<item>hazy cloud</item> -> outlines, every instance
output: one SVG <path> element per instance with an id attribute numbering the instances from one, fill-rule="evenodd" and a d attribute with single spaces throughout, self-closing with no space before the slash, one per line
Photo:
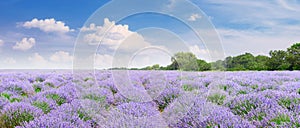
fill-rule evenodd
<path id="1" fill-rule="evenodd" d="M 34 53 L 32 57 L 31 55 L 28 59 L 30 62 L 36 66 L 41 67 L 45 67 L 46 66 L 47 68 L 48 61 L 42 56 L 38 53 Z"/>
<path id="2" fill-rule="evenodd" d="M 4 61 L 5 64 L 16 64 L 16 60 L 14 58 L 8 57 L 10 58 L 6 58 Z"/>
<path id="3" fill-rule="evenodd" d="M 283 7 L 286 9 L 293 11 L 300 11 L 299 8 L 300 7 L 298 2 L 298 6 L 297 4 L 297 1 L 295 0 L 288 0 L 290 1 L 282 0 L 278 0 L 278 3 Z"/>
<path id="4" fill-rule="evenodd" d="M 70 53 L 63 51 L 57 51 L 59 52 L 55 52 L 50 58 L 51 61 L 56 62 L 60 62 L 64 63 L 68 62 L 72 62 L 73 58 L 72 54 L 71 56 Z"/>
<path id="5" fill-rule="evenodd" d="M 189 18 L 188 20 L 191 21 L 197 21 L 195 20 L 199 19 L 203 17 L 198 14 L 192 14 Z"/>
<path id="6" fill-rule="evenodd" d="M 4 41 L 0 39 L 0 47 L 3 46 L 4 42 Z"/>

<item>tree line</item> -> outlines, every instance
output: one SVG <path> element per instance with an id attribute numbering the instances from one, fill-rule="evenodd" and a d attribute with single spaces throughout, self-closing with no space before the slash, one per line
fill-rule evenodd
<path id="1" fill-rule="evenodd" d="M 278 70 L 300 70 L 300 43 L 295 43 L 290 47 L 285 50 L 271 50 L 268 56 L 261 55 L 255 56 L 250 53 L 244 53 L 244 54 L 232 57 L 232 56 L 227 57 L 223 60 L 219 60 L 214 62 L 209 63 L 204 60 L 198 59 L 193 53 L 189 52 L 180 52 L 175 54 L 171 59 L 171 64 L 165 67 L 158 64 L 152 66 L 148 66 L 140 69 L 136 68 L 132 68 L 131 70 L 172 70 L 195 71 L 207 71 L 211 70 L 232 71 L 242 71 L 253 70 L 260 71 L 267 70 L 271 71 Z"/>

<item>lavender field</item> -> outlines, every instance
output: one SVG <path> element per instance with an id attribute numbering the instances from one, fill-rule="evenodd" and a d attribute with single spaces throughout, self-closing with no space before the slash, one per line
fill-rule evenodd
<path id="1" fill-rule="evenodd" d="M 147 127 L 156 128 L 176 127 L 180 128 L 199 127 L 205 127 L 209 128 L 218 127 L 230 127 L 234 128 L 243 127 L 300 127 L 300 72 L 190 72 L 162 71 L 129 71 L 130 82 L 135 89 L 129 93 L 120 91 L 121 85 L 115 86 L 119 83 L 114 76 L 119 71 L 99 71 L 94 74 L 85 72 L 73 74 L 66 72 L 46 72 L 42 73 L 32 72 L 24 73 L 2 72 L 0 76 L 0 106 L 1 110 L 0 127 L 10 127 L 39 128 L 43 127 L 54 128 L 62 128 L 66 127 L 75 128 L 104 127 L 104 128 L 135 127 L 139 127 L 143 128 Z M 149 94 L 150 100 L 144 99 L 138 94 L 133 94 L 140 91 Z M 137 96 L 130 99 L 130 95 Z"/>

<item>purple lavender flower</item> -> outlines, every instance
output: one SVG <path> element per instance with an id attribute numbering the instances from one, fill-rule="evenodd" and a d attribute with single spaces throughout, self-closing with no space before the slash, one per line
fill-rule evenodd
<path id="1" fill-rule="evenodd" d="M 13 127 L 18 126 L 35 119 L 36 118 L 40 117 L 43 113 L 41 110 L 27 103 L 21 102 L 19 103 L 12 103 L 5 106 L 4 107 L 2 111 L 1 109 L 1 115 L 0 119 L 3 123 L 1 127 Z"/>
<path id="2" fill-rule="evenodd" d="M 75 128 L 87 128 L 92 127 L 93 124 L 91 124 L 91 118 L 86 115 L 85 115 L 83 110 L 81 110 L 81 106 L 79 102 L 75 102 L 64 104 L 55 110 L 53 110 L 49 113 L 33 120 L 24 124 L 23 128 L 32 128 L 49 127 L 53 127 L 62 128 L 66 127 Z"/>
<path id="3" fill-rule="evenodd" d="M 141 127 L 148 128 L 155 127 L 159 128 L 162 127 L 162 128 L 167 126 L 163 119 L 160 115 L 159 112 L 155 106 L 155 103 L 151 102 L 145 103 L 141 103 L 129 102 L 131 103 L 127 103 L 117 106 L 117 108 L 111 110 L 109 115 L 106 119 L 106 121 L 103 121 L 103 127 L 109 127 L 113 128 L 124 127 Z"/>

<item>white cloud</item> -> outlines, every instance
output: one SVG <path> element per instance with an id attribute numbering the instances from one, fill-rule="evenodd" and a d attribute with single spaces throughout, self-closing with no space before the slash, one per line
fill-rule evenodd
<path id="1" fill-rule="evenodd" d="M 220 59 L 224 59 L 224 55 L 222 54 L 225 54 L 220 51 L 218 51 L 211 49 L 212 50 L 207 49 L 203 49 L 201 48 L 197 45 L 192 45 L 194 46 L 190 46 L 189 48 L 192 53 L 196 55 L 197 58 L 204 60 L 208 62 L 210 62 L 215 61 Z"/>
<path id="2" fill-rule="evenodd" d="M 13 58 L 6 58 L 4 61 L 5 64 L 16 64 L 16 60 Z"/>
<path id="3" fill-rule="evenodd" d="M 196 56 L 200 58 L 202 57 L 200 56 L 207 55 L 209 54 L 208 50 L 202 49 L 200 49 L 198 45 L 194 45 L 189 47 L 190 51 L 194 53 L 196 55 L 198 55 Z"/>
<path id="4" fill-rule="evenodd" d="M 128 25 L 116 25 L 114 21 L 108 21 L 110 20 L 106 18 L 105 17 L 103 26 L 98 26 L 94 24 L 90 24 L 89 27 L 85 27 L 81 28 L 81 32 L 83 32 L 83 41 L 91 45 L 98 45 L 101 40 L 101 45 L 103 45 L 109 48 L 110 49 L 115 50 L 118 48 L 124 50 L 131 50 L 138 47 L 145 46 L 149 45 L 149 43 L 145 42 L 143 36 L 135 32 L 130 31 Z M 121 44 L 123 44 L 126 43 L 126 46 Z M 123 45 L 120 47 L 118 46 Z"/>
<path id="5" fill-rule="evenodd" d="M 28 60 L 33 64 L 36 66 L 41 67 L 45 67 L 50 66 L 46 64 L 48 64 L 48 61 L 42 56 L 38 53 L 34 53 L 34 55 L 29 57 Z"/>
<path id="6" fill-rule="evenodd" d="M 72 62 L 73 58 L 72 54 L 71 56 L 70 53 L 63 51 L 59 51 L 55 53 L 50 57 L 50 59 L 51 61 L 56 62 L 60 62 L 64 63 L 68 62 Z"/>
<path id="7" fill-rule="evenodd" d="M 18 50 L 25 51 L 30 49 L 34 46 L 36 42 L 34 38 L 23 38 L 20 42 L 16 42 L 16 43 L 13 47 L 13 49 Z"/>
<path id="8" fill-rule="evenodd" d="M 33 21 L 28 21 L 23 24 L 23 27 L 28 28 L 38 28 L 43 31 L 46 32 L 53 32 L 64 33 L 72 31 L 74 31 L 68 27 L 70 26 L 66 26 L 64 22 L 60 21 L 57 21 L 53 18 L 49 19 L 39 20 L 35 18 L 35 19 L 31 20 Z"/>
<path id="9" fill-rule="evenodd" d="M 140 49 L 144 48 L 151 45 L 150 43 L 146 42 L 143 36 L 139 34 L 135 33 L 134 33 L 129 36 L 125 38 L 121 41 L 115 45 L 111 46 L 111 48 L 116 50 L 116 49 L 124 51 L 133 52 Z"/>
<path id="10" fill-rule="evenodd" d="M 0 39 L 0 47 L 3 46 L 4 42 L 4 41 Z"/>
<path id="11" fill-rule="evenodd" d="M 191 21 L 197 21 L 195 20 L 199 19 L 203 17 L 198 14 L 192 14 L 189 18 L 188 20 Z"/>
<path id="12" fill-rule="evenodd" d="M 82 29 L 81 27 L 81 31 L 85 32 L 92 31 L 97 31 L 98 29 L 102 29 L 102 27 L 101 26 L 97 26 L 93 23 L 88 26 L 90 27 L 85 27 L 85 25 Z"/>

